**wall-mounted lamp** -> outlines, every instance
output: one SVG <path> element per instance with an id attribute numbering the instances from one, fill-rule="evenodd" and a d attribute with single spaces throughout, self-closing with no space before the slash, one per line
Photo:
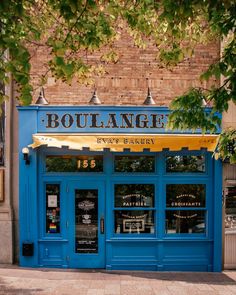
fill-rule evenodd
<path id="1" fill-rule="evenodd" d="M 89 102 L 89 104 L 94 105 L 100 105 L 101 103 L 100 99 L 98 98 L 96 88 L 95 88 L 92 96 Z"/>
<path id="2" fill-rule="evenodd" d="M 24 159 L 26 165 L 29 165 L 30 164 L 29 153 L 29 149 L 26 147 L 25 146 L 22 150 L 22 152 Z"/>
<path id="3" fill-rule="evenodd" d="M 43 86 L 40 91 L 39 96 L 36 102 L 34 103 L 37 105 L 47 105 L 49 104 L 46 98 L 45 97 L 44 90 Z"/>
<path id="4" fill-rule="evenodd" d="M 150 89 L 150 87 L 148 87 L 148 91 L 147 96 L 143 104 L 146 105 L 155 105 L 156 104 L 153 98 L 152 97 Z"/>

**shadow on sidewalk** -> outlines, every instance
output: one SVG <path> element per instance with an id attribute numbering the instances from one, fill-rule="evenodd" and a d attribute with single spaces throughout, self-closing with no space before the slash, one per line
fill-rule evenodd
<path id="1" fill-rule="evenodd" d="M 25 288 L 18 288 L 10 286 L 4 280 L 0 278 L 0 295 L 14 295 L 18 294 L 31 295 L 35 294 L 35 292 L 40 292 L 44 290 L 42 289 L 36 288 L 28 289 L 27 287 Z"/>
<path id="2" fill-rule="evenodd" d="M 229 274 L 221 273 L 198 272 L 135 272 L 132 271 L 128 272 L 119 272 L 113 271 L 111 272 L 105 272 L 108 274 L 112 274 L 112 275 L 116 274 L 120 275 L 125 276 L 125 275 L 130 276 L 135 279 L 148 279 L 153 280 L 172 281 L 185 282 L 197 284 L 209 284 L 236 285 L 236 272 L 232 272 L 232 276 L 227 275 Z"/>
<path id="3" fill-rule="evenodd" d="M 101 280 L 135 281 L 138 280 L 152 281 L 152 280 L 168 282 L 183 282 L 197 284 L 228 285 L 236 286 L 236 271 L 226 271 L 221 273 L 205 272 L 167 272 L 123 271 L 107 271 L 103 269 L 68 269 L 46 268 L 26 268 L 15 265 L 10 265 L 6 266 L 0 265 L 0 272 L 2 269 L 2 275 L 27 279 L 34 279 L 36 278 L 52 280 L 92 280 L 96 281 Z M 26 290 L 22 290 L 22 294 L 27 295 L 31 294 L 31 292 L 42 291 L 37 289 L 35 290 Z M 7 288 L 4 284 L 0 277 L 0 294 L 6 294 L 1 292 L 3 287 Z M 10 294 L 15 292 L 8 293 Z"/>

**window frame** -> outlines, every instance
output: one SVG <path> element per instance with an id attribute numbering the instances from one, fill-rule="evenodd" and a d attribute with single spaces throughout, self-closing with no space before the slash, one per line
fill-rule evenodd
<path id="1" fill-rule="evenodd" d="M 163 153 L 164 163 L 163 167 L 164 171 L 163 170 L 163 175 L 168 176 L 180 176 L 178 175 L 187 176 L 199 176 L 197 177 L 205 176 L 209 175 L 209 158 L 207 152 L 203 150 L 199 151 L 194 151 L 182 150 L 178 152 L 167 152 Z M 192 171 L 186 172 L 187 171 L 181 172 L 168 172 L 167 169 L 167 157 L 171 157 L 170 156 L 174 157 L 175 156 L 204 156 L 205 158 L 205 171 L 203 172 L 196 172 Z"/>
<path id="2" fill-rule="evenodd" d="M 152 153 L 148 154 L 133 153 L 127 154 L 119 153 L 117 153 L 113 155 L 112 167 L 113 173 L 119 175 L 124 174 L 129 175 L 127 174 L 136 175 L 141 174 L 146 175 L 150 174 L 151 175 L 155 175 L 157 172 L 157 159 L 156 155 Z M 152 157 L 154 160 L 154 171 L 146 171 L 148 172 L 143 171 L 139 171 L 135 172 L 136 171 L 126 172 L 116 171 L 115 168 L 116 165 L 115 164 L 116 157 Z"/>
<path id="3" fill-rule="evenodd" d="M 68 173 L 72 174 L 79 173 L 87 174 L 96 173 L 104 173 L 104 156 L 102 155 L 92 154 L 94 155 L 84 154 L 80 154 L 74 155 L 67 153 L 69 154 L 61 154 L 57 155 L 53 154 L 53 155 L 50 154 L 46 154 L 45 157 L 45 173 L 49 174 L 54 173 L 52 174 L 61 173 L 68 174 Z M 73 158 L 80 157 L 84 157 L 82 156 L 87 157 L 95 157 L 97 156 L 101 157 L 102 163 L 102 171 L 68 171 L 47 171 L 47 157 L 53 157 L 57 158 L 64 157 L 69 157 Z"/>
<path id="4" fill-rule="evenodd" d="M 39 147 L 40 151 L 39 156 L 40 154 L 40 160 L 43 164 L 41 169 L 43 177 L 44 176 L 56 176 L 60 175 L 60 177 L 69 176 L 79 176 L 94 175 L 92 176 L 99 175 L 104 175 L 107 173 L 106 168 L 105 159 L 105 155 L 104 151 L 100 152 L 92 152 L 88 150 L 76 150 L 60 149 L 60 150 L 53 147 L 46 147 L 48 148 L 43 147 Z M 101 172 L 47 172 L 46 167 L 46 157 L 49 156 L 68 156 L 66 155 L 74 157 L 79 156 L 94 156 L 98 155 L 103 157 L 103 171 Z"/>
<path id="5" fill-rule="evenodd" d="M 209 236 L 209 226 L 210 228 L 209 219 L 209 210 L 210 212 L 209 205 L 210 200 L 209 195 L 209 187 L 208 182 L 202 179 L 202 180 L 191 181 L 190 177 L 186 177 L 183 179 L 169 179 L 165 181 L 163 189 L 163 193 L 165 197 L 165 203 L 163 208 L 164 212 L 164 237 L 177 237 L 181 238 L 186 237 L 192 238 L 193 237 L 203 237 L 205 238 Z M 174 184 L 187 184 L 194 185 L 192 184 L 199 185 L 197 184 L 203 185 L 201 184 L 205 185 L 205 206 L 203 207 L 167 207 L 167 185 L 172 185 Z M 166 223 L 166 215 L 167 211 L 204 211 L 205 213 L 205 232 L 203 233 L 169 233 L 167 232 Z"/>
<path id="6" fill-rule="evenodd" d="M 156 237 L 158 229 L 157 224 L 157 187 L 156 183 L 152 181 L 148 181 L 144 182 L 145 181 L 138 182 L 132 181 L 132 179 L 128 181 L 120 179 L 113 182 L 112 183 L 112 228 L 112 236 L 116 238 L 127 238 L 148 237 Z M 123 185 L 136 184 L 140 184 L 145 185 L 145 184 L 154 186 L 154 206 L 152 207 L 115 207 L 115 185 L 120 185 L 118 184 Z M 153 213 L 154 232 L 152 233 L 117 233 L 115 230 L 115 212 L 117 211 L 152 211 Z"/>
<path id="7" fill-rule="evenodd" d="M 204 239 L 209 239 L 213 238 L 213 226 L 214 228 L 213 219 L 214 209 L 211 204 L 214 204 L 213 195 L 213 190 L 212 181 L 214 181 L 213 177 L 213 173 L 214 169 L 212 158 L 212 154 L 205 149 L 201 149 L 200 151 L 190 151 L 186 149 L 182 149 L 181 151 L 164 151 L 161 156 L 163 165 L 161 170 L 162 172 L 161 178 L 162 180 L 162 192 L 163 200 L 162 205 L 163 215 L 162 230 L 163 236 L 162 234 L 163 239 L 170 239 L 181 240 L 184 238 L 192 240 Z M 166 184 L 205 184 L 206 188 L 206 192 L 205 207 L 185 207 L 187 208 L 179 207 L 175 207 L 171 208 L 166 206 L 167 197 L 166 192 Z M 205 210 L 205 233 L 167 233 L 166 228 L 166 210 Z M 206 168 L 205 173 L 193 172 L 166 172 L 166 156 L 177 156 L 180 155 L 180 156 L 191 155 L 196 156 L 201 155 L 205 155 L 205 166 Z"/>

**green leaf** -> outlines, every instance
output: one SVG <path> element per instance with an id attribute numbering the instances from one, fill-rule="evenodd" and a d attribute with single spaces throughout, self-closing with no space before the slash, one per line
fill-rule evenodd
<path id="1" fill-rule="evenodd" d="M 58 66 L 64 66 L 65 64 L 63 57 L 59 56 L 56 56 L 55 59 L 55 64 Z"/>

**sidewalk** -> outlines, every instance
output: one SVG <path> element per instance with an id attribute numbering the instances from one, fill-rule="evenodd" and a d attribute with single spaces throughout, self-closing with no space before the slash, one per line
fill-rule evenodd
<path id="1" fill-rule="evenodd" d="M 107 272 L 104 270 L 72 270 L 50 269 L 28 269 L 10 265 L 0 265 L 0 294 L 9 295 L 19 294 L 26 295 L 60 295 L 64 294 L 77 295 L 116 295 L 120 294 L 125 295 L 199 295 L 203 294 L 206 295 L 231 295 L 236 294 L 236 271 L 225 271 L 222 273 L 188 273 L 167 272 L 163 273 L 157 272 L 145 272 L 117 271 Z"/>

